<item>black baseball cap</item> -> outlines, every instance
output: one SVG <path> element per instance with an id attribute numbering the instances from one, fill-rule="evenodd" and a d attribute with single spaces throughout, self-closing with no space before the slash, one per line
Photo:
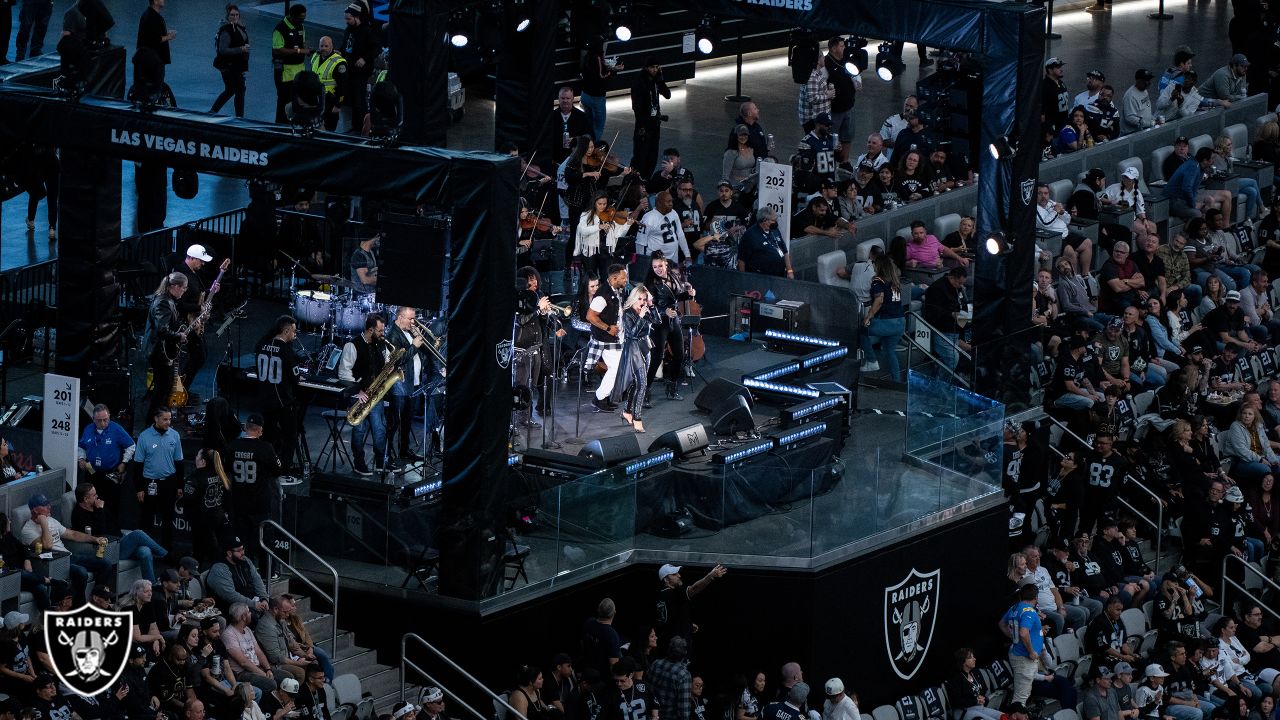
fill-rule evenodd
<path id="1" fill-rule="evenodd" d="M 1149 70 L 1145 68 L 1140 68 L 1135 73 L 1135 80 L 1150 80 L 1154 78 L 1154 74 Z"/>

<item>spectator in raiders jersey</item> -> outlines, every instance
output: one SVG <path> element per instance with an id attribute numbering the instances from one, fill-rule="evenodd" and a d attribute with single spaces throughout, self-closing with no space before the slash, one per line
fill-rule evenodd
<path id="1" fill-rule="evenodd" d="M 705 680 L 701 675 L 695 674 L 691 678 L 690 691 L 691 709 L 690 720 L 709 720 L 709 706 L 708 701 L 705 695 Z"/>
<path id="2" fill-rule="evenodd" d="M 659 570 L 658 575 L 663 587 L 659 592 L 656 605 L 657 628 L 660 646 L 677 635 L 685 638 L 690 653 L 693 645 L 692 640 L 699 627 L 691 619 L 691 600 L 707 588 L 714 580 L 724 577 L 728 569 L 721 565 L 716 565 L 699 580 L 686 587 L 681 576 L 681 567 L 665 563 Z"/>
<path id="3" fill-rule="evenodd" d="M 1086 352 L 1087 340 L 1075 334 L 1068 342 L 1068 352 L 1059 356 L 1058 365 L 1052 382 L 1046 396 L 1054 407 L 1079 410 L 1087 410 L 1103 398 L 1102 394 L 1095 390 L 1083 361 Z"/>
<path id="4" fill-rule="evenodd" d="M 794 684 L 788 692 L 785 698 L 769 704 L 762 711 L 762 720 L 804 720 L 818 714 L 816 712 L 808 713 L 804 709 L 807 704 L 807 700 L 809 693 L 809 686 L 802 681 Z"/>
<path id="5" fill-rule="evenodd" d="M 251 556 L 259 562 L 264 562 L 258 543 L 258 527 L 263 520 L 276 517 L 278 513 L 279 493 L 278 478 L 282 465 L 273 446 L 263 438 L 265 421 L 262 415 L 251 414 L 247 419 L 241 436 L 229 443 L 228 450 L 232 483 L 230 507 L 236 534 L 247 539 Z"/>
<path id="6" fill-rule="evenodd" d="M 733 703 L 733 713 L 732 720 L 756 720 L 760 717 L 761 700 L 765 695 L 765 691 L 767 684 L 767 675 L 762 671 L 755 671 L 744 677 L 739 675 L 735 684 L 739 692 Z"/>
<path id="7" fill-rule="evenodd" d="M 1063 69 L 1064 63 L 1056 57 L 1049 57 L 1044 64 L 1045 77 L 1042 87 L 1042 103 L 1041 120 L 1042 124 L 1051 125 L 1055 132 L 1065 125 L 1072 97 L 1062 80 L 1064 73 Z"/>
<path id="8" fill-rule="evenodd" d="M 1166 665 L 1168 674 L 1165 680 L 1163 714 L 1179 720 L 1209 720 L 1213 711 L 1213 707 L 1203 703 L 1196 697 L 1196 691 L 1198 671 L 1189 660 L 1189 650 L 1187 645 L 1179 641 L 1173 641 L 1167 647 L 1168 655 Z M 1139 703 L 1143 704 L 1140 696 Z"/>
<path id="9" fill-rule="evenodd" d="M 1109 582 L 1121 588 L 1133 597 L 1133 605 L 1139 606 L 1149 588 L 1141 578 L 1130 579 L 1125 570 L 1125 562 L 1128 556 L 1123 544 L 1123 536 L 1116 521 L 1110 518 L 1105 518 L 1100 521 L 1100 530 L 1093 546 L 1093 554 L 1103 567 L 1103 572 Z"/>
<path id="10" fill-rule="evenodd" d="M 1091 597 L 1097 598 L 1105 602 L 1117 594 L 1126 606 L 1130 604 L 1131 597 L 1121 588 L 1108 582 L 1101 565 L 1092 553 L 1092 539 L 1086 531 L 1081 530 L 1073 540 L 1073 551 L 1070 557 L 1081 573 L 1080 581 L 1083 589 Z"/>
<path id="11" fill-rule="evenodd" d="M 587 667 L 580 672 L 578 679 L 578 687 L 573 705 L 569 708 L 566 714 L 568 720 L 599 720 L 603 709 L 601 700 L 607 694 L 607 690 L 602 688 L 600 672 L 593 667 Z"/>
<path id="12" fill-rule="evenodd" d="M 1005 429 L 1004 476 L 1003 481 L 1006 493 L 1013 504 L 1022 512 L 1030 512 L 1043 492 L 1043 484 L 1046 473 L 1043 451 L 1034 440 L 1033 434 L 1037 429 L 1034 421 L 1026 421 L 1020 424 L 1006 423 Z"/>
<path id="13" fill-rule="evenodd" d="M 225 533 L 228 518 L 224 505 L 225 494 L 230 490 L 230 483 L 218 452 L 207 448 L 197 454 L 195 463 L 196 471 L 186 478 L 183 488 L 183 499 L 184 515 L 190 524 L 195 556 L 201 561 L 208 563 L 217 559 L 219 554 L 217 540 L 220 533 Z"/>
<path id="14" fill-rule="evenodd" d="M 644 681 L 633 680 L 633 674 L 637 669 L 634 663 L 627 657 L 614 664 L 612 671 L 615 688 L 611 698 L 605 700 L 602 720 L 658 720 L 659 710 Z M 526 716 L 531 720 L 535 720 L 534 716 Z"/>
<path id="15" fill-rule="evenodd" d="M 1077 452 L 1069 449 L 1058 462 L 1056 471 L 1048 475 L 1045 487 L 1045 512 L 1050 531 L 1049 538 L 1070 537 L 1075 531 L 1084 494 L 1084 470 L 1080 468 Z"/>
<path id="16" fill-rule="evenodd" d="M 272 335 L 264 338 L 259 344 L 256 359 L 260 398 L 263 404 L 265 419 L 264 430 L 274 449 L 286 466 L 294 461 L 297 448 L 298 424 L 298 406 L 295 401 L 299 370 L 301 363 L 292 345 L 297 337 L 297 322 L 292 316 L 284 315 L 276 320 Z"/>
<path id="17" fill-rule="evenodd" d="M 1050 572 L 1041 562 L 1041 550 L 1034 545 L 1028 545 L 1021 552 L 1026 561 L 1026 570 L 1023 576 L 1036 584 L 1038 590 L 1037 607 L 1055 627 L 1055 635 L 1060 635 L 1068 628 L 1074 630 L 1085 626 L 1089 618 L 1088 610 L 1077 604 L 1067 605 L 1059 591 Z"/>
<path id="18" fill-rule="evenodd" d="M 1112 596 L 1106 602 L 1103 613 L 1089 624 L 1085 636 L 1085 648 L 1092 654 L 1095 667 L 1107 666 L 1119 661 L 1134 663 L 1139 661 L 1139 656 L 1127 642 L 1125 629 L 1120 620 L 1121 615 L 1125 608 L 1123 600 L 1118 596 Z"/>
<path id="19" fill-rule="evenodd" d="M 1084 501 L 1082 509 L 1079 530 L 1083 532 L 1092 532 L 1096 522 L 1103 516 L 1113 514 L 1116 509 L 1119 490 L 1128 468 L 1128 463 L 1114 448 L 1114 436 L 1105 432 L 1098 432 L 1094 439 L 1094 452 L 1087 457 L 1085 466 L 1087 475 Z"/>
<path id="20" fill-rule="evenodd" d="M 1088 596 L 1078 580 L 1084 573 L 1071 557 L 1072 541 L 1066 536 L 1050 540 L 1047 548 L 1046 567 L 1051 575 L 1060 595 L 1068 605 L 1084 607 L 1090 619 L 1102 613 L 1103 606 L 1100 600 Z"/>

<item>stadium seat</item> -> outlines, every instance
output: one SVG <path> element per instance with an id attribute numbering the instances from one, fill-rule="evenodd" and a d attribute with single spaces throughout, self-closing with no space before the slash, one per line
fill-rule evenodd
<path id="1" fill-rule="evenodd" d="M 1208 147 L 1212 149 L 1214 140 L 1213 136 L 1206 134 L 1202 134 L 1190 138 L 1189 143 L 1189 153 L 1193 158 L 1200 148 Z"/>
<path id="2" fill-rule="evenodd" d="M 1167 182 L 1167 178 L 1163 177 L 1163 166 L 1166 159 L 1173 154 L 1173 147 L 1170 145 L 1158 148 L 1152 151 L 1151 156 L 1151 163 L 1150 176 L 1147 182 Z"/>
<path id="3" fill-rule="evenodd" d="M 902 720 L 896 707 L 892 705 L 882 705 L 875 708 L 872 712 L 873 720 Z"/>
<path id="4" fill-rule="evenodd" d="M 1080 717 L 1074 708 L 1062 708 L 1052 715 L 1052 720 L 1080 720 Z"/>
<path id="5" fill-rule="evenodd" d="M 1249 142 L 1249 135 L 1247 126 L 1243 123 L 1237 123 L 1227 126 L 1224 130 L 1224 134 L 1232 139 L 1232 158 L 1236 160 L 1248 159 L 1251 154 L 1251 148 Z"/>
<path id="6" fill-rule="evenodd" d="M 947 235 L 958 230 L 961 217 L 958 213 L 949 213 L 940 216 L 932 223 L 930 230 L 939 240 L 943 240 Z"/>
<path id="7" fill-rule="evenodd" d="M 1133 397 L 1133 408 L 1136 416 L 1141 416 L 1149 409 L 1153 400 L 1155 394 L 1153 390 L 1147 390 Z"/>
<path id="8" fill-rule="evenodd" d="M 855 252 L 856 262 L 861 262 L 869 259 L 871 246 L 877 246 L 883 251 L 886 247 L 883 239 L 879 238 L 872 238 L 860 242 L 856 247 Z M 1280 282 L 1279 278 L 1276 282 Z"/>
<path id="9" fill-rule="evenodd" d="M 820 284 L 843 287 L 850 287 L 850 281 L 839 277 L 836 272 L 847 265 L 847 259 L 844 250 L 836 250 L 819 255 L 816 260 L 818 280 Z"/>
<path id="10" fill-rule="evenodd" d="M 1071 179 L 1063 179 L 1049 183 L 1050 195 L 1053 201 L 1059 203 L 1066 204 L 1076 184 Z"/>

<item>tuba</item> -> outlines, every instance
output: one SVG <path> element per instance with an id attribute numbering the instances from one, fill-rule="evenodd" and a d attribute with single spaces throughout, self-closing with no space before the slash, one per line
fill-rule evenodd
<path id="1" fill-rule="evenodd" d="M 366 388 L 367 401 L 363 402 L 357 401 L 348 411 L 346 415 L 347 422 L 353 426 L 360 424 L 368 415 L 372 409 L 380 404 L 385 396 L 396 383 L 403 379 L 404 375 L 403 370 L 397 367 L 406 351 L 405 347 L 394 350 L 387 362 Z"/>

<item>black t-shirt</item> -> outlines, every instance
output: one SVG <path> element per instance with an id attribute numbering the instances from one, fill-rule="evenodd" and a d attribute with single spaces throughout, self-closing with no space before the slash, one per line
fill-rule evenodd
<path id="1" fill-rule="evenodd" d="M 159 698 L 163 708 L 170 708 L 181 707 L 185 699 L 185 692 L 188 686 L 185 668 L 173 668 L 166 659 L 162 659 L 153 666 L 147 677 L 148 686 L 152 695 Z"/>
<path id="2" fill-rule="evenodd" d="M 1236 336 L 1245 327 L 1245 315 L 1238 305 L 1233 314 L 1225 303 L 1212 310 L 1203 317 L 1203 326 L 1212 333 L 1216 341 L 1219 337 L 1219 333 L 1225 332 L 1232 336 Z"/>
<path id="3" fill-rule="evenodd" d="M 1221 383 L 1231 383 L 1235 382 L 1237 373 L 1237 368 L 1234 361 L 1228 361 L 1223 357 L 1214 358 L 1209 374 L 1210 381 L 1216 380 Z"/>
<path id="4" fill-rule="evenodd" d="M 86 510 L 78 503 L 73 506 L 69 528 L 75 530 L 98 536 L 105 535 L 119 535 L 119 530 L 113 518 L 102 508 L 97 508 L 92 511 Z M 87 528 L 92 528 L 91 534 Z"/>
<path id="5" fill-rule="evenodd" d="M 272 338 L 267 338 L 259 347 L 256 356 L 256 370 L 258 378 L 260 397 L 264 403 L 280 407 L 288 407 L 293 404 L 299 368 L 299 359 L 291 344 Z"/>
<path id="6" fill-rule="evenodd" d="M 1111 583 L 1120 583 L 1125 575 L 1124 569 L 1127 553 L 1122 545 L 1118 542 L 1109 541 L 1098 535 L 1094 542 L 1091 554 L 1102 565 L 1104 573 Z"/>
<path id="7" fill-rule="evenodd" d="M 836 224 L 835 219 L 835 215 L 828 211 L 820 216 L 814 212 L 812 208 L 807 207 L 794 217 L 791 224 L 793 232 L 800 234 L 804 234 L 807 227 L 814 226 L 821 230 L 834 228 Z"/>
<path id="8" fill-rule="evenodd" d="M 1059 129 L 1065 124 L 1068 112 L 1071 108 L 1071 95 L 1060 81 L 1053 80 L 1046 77 L 1042 85 L 1042 112 L 1046 123 L 1052 125 L 1055 131 Z"/>
<path id="9" fill-rule="evenodd" d="M 973 251 L 977 245 L 976 233 L 967 239 L 962 238 L 958 230 L 947 234 L 941 241 L 942 245 L 951 249 L 966 248 L 970 251 Z"/>
<path id="10" fill-rule="evenodd" d="M 258 703 L 259 708 L 267 718 L 271 718 L 277 712 L 285 706 L 276 696 L 274 692 L 269 693 L 264 693 L 261 700 Z"/>
<path id="11" fill-rule="evenodd" d="M 6 639 L 0 642 L 0 665 L 18 673 L 26 673 L 31 666 L 31 659 L 27 645 L 12 639 Z M 0 686 L 7 689 L 8 694 L 24 697 L 30 693 L 30 684 L 4 677 Z"/>
<path id="12" fill-rule="evenodd" d="M 933 144 L 924 126 L 918 131 L 913 130 L 909 126 L 900 130 L 894 140 L 895 161 L 899 154 L 905 154 L 913 147 L 920 153 L 921 157 L 927 159 L 931 153 Z"/>
<path id="13" fill-rule="evenodd" d="M 927 197 L 932 194 L 931 188 L 921 172 L 917 172 L 914 176 L 909 176 L 903 175 L 895 180 L 894 191 L 902 200 L 909 200 L 912 194 L 917 194 L 922 197 Z"/>
<path id="14" fill-rule="evenodd" d="M 1109 586 L 1101 566 L 1091 555 L 1080 555 L 1077 551 L 1073 551 L 1069 558 L 1078 565 L 1078 569 L 1072 576 L 1078 586 L 1088 591 L 1091 597 L 1100 598 L 1100 592 Z"/>
<path id="15" fill-rule="evenodd" d="M 754 225 L 743 234 L 738 246 L 738 260 L 743 263 L 747 271 L 780 277 L 786 276 L 785 255 L 789 250 L 775 227 L 766 234 L 759 225 Z"/>
<path id="16" fill-rule="evenodd" d="M 1146 284 L 1145 288 L 1150 294 L 1159 290 L 1158 278 L 1166 276 L 1166 268 L 1162 258 L 1157 255 L 1148 259 L 1146 252 L 1136 252 L 1130 256 L 1142 275 Z"/>
<path id="17" fill-rule="evenodd" d="M 232 482 L 231 506 L 236 516 L 252 516 L 270 514 L 274 505 L 278 500 L 277 478 L 280 471 L 280 464 L 270 444 L 260 438 L 241 437 L 231 442 L 227 448 L 231 461 L 229 469 Z"/>
<path id="18" fill-rule="evenodd" d="M 682 585 L 675 588 L 665 587 L 659 592 L 656 604 L 656 622 L 659 639 L 659 647 L 665 647 L 664 643 L 673 636 L 679 635 L 692 642 L 693 637 L 693 624 L 691 614 L 691 604 L 686 585 Z"/>

